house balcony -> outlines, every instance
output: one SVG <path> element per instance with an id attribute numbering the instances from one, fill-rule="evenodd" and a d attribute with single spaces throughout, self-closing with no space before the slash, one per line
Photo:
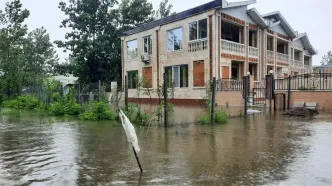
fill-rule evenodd
<path id="1" fill-rule="evenodd" d="M 267 50 L 267 64 L 274 65 L 274 51 Z"/>
<path id="2" fill-rule="evenodd" d="M 249 46 L 249 57 L 256 58 L 260 57 L 259 56 L 259 52 L 258 48 Z"/>
<path id="3" fill-rule="evenodd" d="M 277 51 L 277 64 L 283 66 L 288 66 L 289 64 L 289 56 L 288 54 L 278 53 Z"/>
<path id="4" fill-rule="evenodd" d="M 188 52 L 194 52 L 206 50 L 208 49 L 208 41 L 207 39 L 203 39 L 201 40 L 197 40 L 188 42 Z"/>
<path id="5" fill-rule="evenodd" d="M 246 48 L 244 44 L 234 42 L 222 39 L 221 40 L 221 47 L 222 53 L 226 53 L 236 55 L 242 56 L 246 56 L 246 51 L 245 53 L 246 49 L 245 51 Z"/>
<path id="6" fill-rule="evenodd" d="M 302 61 L 293 59 L 291 65 L 292 67 L 299 68 L 303 68 L 303 62 Z"/>

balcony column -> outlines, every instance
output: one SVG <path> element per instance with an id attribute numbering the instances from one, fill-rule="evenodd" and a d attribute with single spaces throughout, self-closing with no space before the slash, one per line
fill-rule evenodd
<path id="1" fill-rule="evenodd" d="M 260 81 L 261 79 L 262 67 L 261 62 L 260 58 L 261 60 L 261 46 L 260 48 L 261 42 L 260 43 L 261 37 L 261 31 L 259 28 L 257 31 L 257 40 L 258 56 L 258 61 L 257 72 L 258 70 L 257 75 L 257 80 Z"/>
<path id="2" fill-rule="evenodd" d="M 276 33 L 274 33 L 273 41 L 273 45 L 274 49 L 273 47 L 274 53 L 274 70 L 273 70 L 275 74 L 277 74 L 277 40 Z M 278 76 L 274 76 L 276 77 Z"/>
<path id="3" fill-rule="evenodd" d="M 291 57 L 292 59 L 291 50 L 291 43 L 289 40 L 288 45 L 288 58 L 289 56 L 288 63 L 289 61 L 288 65 L 289 63 L 288 68 L 288 75 L 292 74 L 291 73 L 291 68 L 290 70 L 292 60 Z"/>
<path id="4" fill-rule="evenodd" d="M 244 70 L 245 68 L 244 72 L 243 76 L 244 76 L 248 73 L 246 72 L 249 72 L 249 23 L 246 22 L 245 24 L 244 31 L 244 42 L 246 53 L 246 59 L 244 63 Z"/>
<path id="5" fill-rule="evenodd" d="M 301 57 L 302 59 L 301 58 L 302 62 L 302 68 L 304 68 L 304 51 L 302 51 L 302 55 Z"/>
<path id="6" fill-rule="evenodd" d="M 263 38 L 262 36 L 263 40 L 262 48 L 263 56 L 262 64 L 263 70 L 263 75 L 262 77 L 263 79 L 268 72 L 267 71 L 267 31 L 265 28 L 263 32 Z"/>

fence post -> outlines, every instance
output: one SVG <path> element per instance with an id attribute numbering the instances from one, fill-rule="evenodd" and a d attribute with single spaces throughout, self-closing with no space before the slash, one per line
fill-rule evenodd
<path id="1" fill-rule="evenodd" d="M 168 101 L 167 97 L 168 97 L 167 93 L 168 95 L 167 90 L 167 80 L 166 73 L 163 74 L 164 82 L 164 88 L 163 86 L 164 90 L 164 127 L 166 128 L 168 124 Z"/>
<path id="2" fill-rule="evenodd" d="M 272 112 L 272 104 L 273 94 L 274 80 L 273 82 L 274 78 L 272 72 L 270 75 L 270 89 L 269 104 L 270 102 L 269 107 L 269 111 Z"/>
<path id="3" fill-rule="evenodd" d="M 101 89 L 101 80 L 99 80 L 98 83 L 98 101 L 100 101 Z"/>
<path id="4" fill-rule="evenodd" d="M 287 105 L 287 109 L 290 109 L 290 104 L 291 90 L 291 75 L 289 75 L 288 80 L 288 92 Z"/>
<path id="5" fill-rule="evenodd" d="M 125 109 L 128 110 L 128 78 L 129 77 L 125 76 Z"/>
<path id="6" fill-rule="evenodd" d="M 211 122 L 215 121 L 214 120 L 215 106 L 215 102 L 216 86 L 216 77 L 214 77 L 213 80 L 211 90 L 212 90 L 212 94 L 211 107 Z"/>
<path id="7" fill-rule="evenodd" d="M 244 113 L 245 117 L 247 115 L 248 105 L 247 106 L 248 102 L 248 95 L 249 89 L 248 91 L 249 87 L 248 85 L 249 83 L 249 76 L 245 76 L 244 79 L 244 88 L 243 86 L 244 90 Z"/>

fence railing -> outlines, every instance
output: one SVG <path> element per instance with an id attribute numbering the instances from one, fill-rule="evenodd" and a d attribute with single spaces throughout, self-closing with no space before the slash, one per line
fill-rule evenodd
<path id="1" fill-rule="evenodd" d="M 283 79 L 276 79 L 275 82 L 275 90 L 289 90 L 287 89 L 294 90 L 300 90 L 304 91 L 307 90 L 332 90 L 332 74 L 330 73 L 310 73 L 308 74 L 303 74 Z"/>
<path id="2" fill-rule="evenodd" d="M 293 67 L 302 68 L 303 66 L 303 62 L 298 60 L 294 60 L 296 59 L 292 60 L 292 65 Z"/>
<path id="3" fill-rule="evenodd" d="M 188 44 L 188 52 L 194 52 L 198 51 L 207 50 L 208 48 L 208 40 L 206 39 L 202 39 L 204 40 L 190 41 Z"/>
<path id="4" fill-rule="evenodd" d="M 277 53 L 277 61 L 282 62 L 290 63 L 289 62 L 289 55 L 280 53 Z"/>
<path id="5" fill-rule="evenodd" d="M 242 91 L 243 89 L 243 82 L 242 80 L 228 79 L 221 79 L 217 80 L 217 91 Z"/>
<path id="6" fill-rule="evenodd" d="M 245 51 L 245 45 L 243 44 L 230 41 L 221 39 L 221 45 L 222 51 L 228 52 L 229 53 L 241 55 L 245 55 L 246 54 Z"/>
<path id="7" fill-rule="evenodd" d="M 252 57 L 258 57 L 259 53 L 258 48 L 249 46 L 249 56 Z"/>

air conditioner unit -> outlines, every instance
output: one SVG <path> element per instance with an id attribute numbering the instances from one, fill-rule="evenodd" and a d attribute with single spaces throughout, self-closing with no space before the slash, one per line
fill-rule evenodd
<path id="1" fill-rule="evenodd" d="M 147 53 L 145 53 L 141 55 L 141 58 L 142 62 L 147 63 L 151 62 L 150 61 L 150 55 Z"/>

